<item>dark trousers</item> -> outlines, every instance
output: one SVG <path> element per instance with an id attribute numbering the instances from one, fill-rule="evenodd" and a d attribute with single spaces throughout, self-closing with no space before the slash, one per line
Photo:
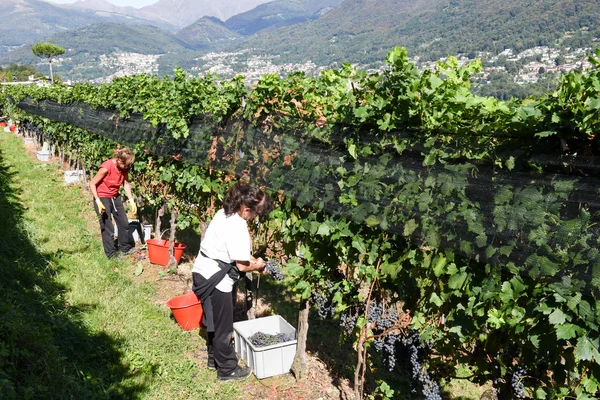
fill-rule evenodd
<path id="1" fill-rule="evenodd" d="M 238 364 L 238 360 L 234 348 L 230 345 L 233 332 L 233 309 L 232 294 L 220 292 L 219 290 L 215 289 L 210 296 L 214 314 L 213 319 L 215 332 L 207 332 L 207 348 L 213 352 L 215 362 L 218 368 L 218 375 L 224 376 L 229 374 L 234 371 Z"/>
<path id="2" fill-rule="evenodd" d="M 122 198 L 119 194 L 116 198 L 100 198 L 100 200 L 107 210 L 104 213 L 100 214 L 95 201 L 93 201 L 94 208 L 99 219 L 103 245 L 105 253 L 109 258 L 113 257 L 117 255 L 117 250 L 114 244 L 114 229 L 111 217 L 115 220 L 118 230 L 118 247 L 121 252 L 126 252 L 136 245 L 129 236 L 128 232 L 129 228 L 128 218 L 122 202 Z"/>

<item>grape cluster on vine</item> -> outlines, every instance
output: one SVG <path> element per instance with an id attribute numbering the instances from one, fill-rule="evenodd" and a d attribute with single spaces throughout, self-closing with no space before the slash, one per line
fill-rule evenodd
<path id="1" fill-rule="evenodd" d="M 321 320 L 327 319 L 332 317 L 335 311 L 336 307 L 332 300 L 333 296 L 333 292 L 336 290 L 333 283 L 329 281 L 325 281 L 319 289 L 313 289 L 311 295 L 312 303 L 316 306 L 318 315 Z"/>
<path id="2" fill-rule="evenodd" d="M 382 354 L 383 360 L 389 371 L 393 371 L 399 363 L 405 361 L 404 355 L 407 354 L 411 369 L 411 375 L 418 384 L 421 392 L 426 400 L 441 400 L 440 388 L 433 376 L 429 373 L 425 364 L 426 359 L 431 349 L 427 346 L 421 343 L 418 331 L 410 330 L 406 336 L 400 328 L 401 324 L 399 314 L 395 308 L 386 309 L 384 303 L 377 300 L 372 300 L 363 304 L 357 309 L 348 309 L 340 315 L 340 325 L 344 327 L 349 335 L 353 332 L 359 312 L 365 313 L 370 327 L 374 334 L 373 345 L 376 351 Z"/>
<path id="3" fill-rule="evenodd" d="M 273 259 L 269 260 L 265 263 L 264 272 L 272 276 L 275 280 L 280 281 L 284 280 L 284 275 L 281 270 L 280 264 L 276 261 L 276 260 Z"/>
<path id="4" fill-rule="evenodd" d="M 525 386 L 523 383 L 523 379 L 527 371 L 524 369 L 519 369 L 513 373 L 511 381 L 511 387 L 512 385 L 514 395 L 518 398 L 526 398 L 525 391 Z"/>
<path id="5" fill-rule="evenodd" d="M 440 389 L 438 384 L 429 373 L 424 363 L 427 354 L 430 350 L 427 346 L 421 343 L 420 337 L 418 331 L 414 330 L 410 330 L 408 335 L 401 339 L 402 344 L 409 354 L 409 359 L 412 369 L 412 377 L 420 383 L 421 387 L 421 392 L 426 400 L 441 400 Z"/>

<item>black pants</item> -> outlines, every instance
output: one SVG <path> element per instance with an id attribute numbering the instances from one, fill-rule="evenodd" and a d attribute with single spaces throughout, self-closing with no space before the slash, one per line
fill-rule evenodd
<path id="1" fill-rule="evenodd" d="M 238 366 L 238 360 L 234 349 L 231 345 L 231 339 L 233 332 L 233 309 L 232 294 L 220 292 L 216 288 L 210 296 L 214 314 L 213 319 L 215 332 L 207 332 L 207 348 L 213 352 L 215 362 L 218 368 L 218 375 L 224 376 L 230 374 Z"/>
<path id="2" fill-rule="evenodd" d="M 113 257 L 117 255 L 117 250 L 114 244 L 114 229 L 111 216 L 114 218 L 118 229 L 118 247 L 121 252 L 126 252 L 136 245 L 130 237 L 128 232 L 129 228 L 128 218 L 122 202 L 122 198 L 119 194 L 116 198 L 100 198 L 100 200 L 107 210 L 100 215 L 96 202 L 93 201 L 95 211 L 99 218 L 102 240 L 105 253 L 109 258 Z"/>

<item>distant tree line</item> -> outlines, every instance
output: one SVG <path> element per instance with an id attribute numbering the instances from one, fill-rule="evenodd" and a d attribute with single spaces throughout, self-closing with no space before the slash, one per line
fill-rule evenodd
<path id="1" fill-rule="evenodd" d="M 16 82 L 27 81 L 31 75 L 37 78 L 44 78 L 44 75 L 38 72 L 35 67 L 29 65 L 12 63 L 8 67 L 0 68 L 0 82 Z"/>

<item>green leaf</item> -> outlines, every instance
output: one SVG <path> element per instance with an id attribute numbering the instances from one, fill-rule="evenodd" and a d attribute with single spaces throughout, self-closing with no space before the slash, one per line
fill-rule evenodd
<path id="1" fill-rule="evenodd" d="M 437 277 L 441 276 L 444 272 L 446 264 L 447 264 L 447 260 L 444 256 L 440 255 L 437 258 L 436 262 L 434 264 L 433 270 L 436 277 Z"/>
<path id="2" fill-rule="evenodd" d="M 499 298 L 502 302 L 507 303 L 514 299 L 514 294 L 510 282 L 504 282 L 502 285 L 501 291 L 499 295 Z"/>
<path id="3" fill-rule="evenodd" d="M 463 335 L 462 330 L 462 326 L 459 325 L 455 326 L 454 326 L 448 330 L 450 331 L 448 332 L 456 334 L 460 340 L 464 340 L 462 339 L 465 338 L 465 335 Z"/>
<path id="4" fill-rule="evenodd" d="M 539 349 L 540 341 L 539 336 L 537 335 L 532 335 L 528 338 L 534 347 Z"/>
<path id="5" fill-rule="evenodd" d="M 380 221 L 378 217 L 374 215 L 370 215 L 365 221 L 365 224 L 366 222 L 367 226 L 372 227 L 377 225 L 381 222 Z"/>
<path id="6" fill-rule="evenodd" d="M 429 302 L 434 304 L 438 307 L 439 307 L 443 304 L 443 300 L 435 293 L 432 293 L 430 297 Z"/>
<path id="7" fill-rule="evenodd" d="M 353 143 L 348 146 L 348 151 L 351 156 L 355 159 L 357 158 L 357 156 L 356 145 Z"/>
<path id="8" fill-rule="evenodd" d="M 329 226 L 325 223 L 322 223 L 319 227 L 317 233 L 317 235 L 322 236 L 329 236 L 330 234 L 330 230 Z"/>
<path id="9" fill-rule="evenodd" d="M 533 136 L 542 138 L 551 136 L 556 135 L 556 132 L 554 131 L 541 131 L 543 132 L 538 132 Z"/>
<path id="10" fill-rule="evenodd" d="M 137 266 L 136 271 L 135 269 L 134 275 L 137 276 L 141 275 L 144 269 L 143 265 L 142 263 L 138 263 Z"/>
<path id="11" fill-rule="evenodd" d="M 469 275 L 465 272 L 461 272 L 453 275 L 449 278 L 448 282 L 448 286 L 450 289 L 457 290 L 461 288 L 464 284 L 468 276 Z M 462 267 L 461 271 L 464 269 Z"/>
<path id="12" fill-rule="evenodd" d="M 515 165 L 515 160 L 513 156 L 510 156 L 508 160 L 506 161 L 506 165 L 508 169 L 509 170 L 513 170 Z"/>
<path id="13" fill-rule="evenodd" d="M 592 394 L 596 394 L 599 388 L 599 383 L 597 379 L 598 378 L 585 376 L 582 380 L 581 383 L 584 388 L 585 388 L 586 392 Z"/>
<path id="14" fill-rule="evenodd" d="M 488 316 L 487 320 L 488 324 L 490 324 L 492 328 L 496 329 L 500 329 L 502 326 L 506 324 L 506 322 L 503 317 L 501 312 L 500 311 L 495 309 L 492 309 L 488 311 Z"/>
<path id="15" fill-rule="evenodd" d="M 587 336 L 579 337 L 576 348 L 575 355 L 579 360 L 584 361 L 589 361 L 594 360 L 598 364 L 600 364 L 600 354 L 598 351 L 598 339 L 591 341 Z"/>
<path id="16" fill-rule="evenodd" d="M 556 335 L 558 340 L 566 340 L 571 339 L 577 336 L 580 329 L 578 326 L 572 324 L 566 323 L 568 324 L 559 325 L 556 329 Z"/>
<path id="17" fill-rule="evenodd" d="M 560 325 L 565 323 L 567 319 L 568 316 L 561 310 L 557 308 L 550 314 L 549 318 L 549 322 L 554 325 Z"/>
<path id="18" fill-rule="evenodd" d="M 418 225 L 414 219 L 410 219 L 412 220 L 407 221 L 404 226 L 404 230 L 403 232 L 404 236 L 409 236 L 417 229 Z"/>
<path id="19" fill-rule="evenodd" d="M 547 399 L 547 395 L 543 387 L 538 387 L 535 392 L 536 399 L 542 399 L 540 400 Z"/>

